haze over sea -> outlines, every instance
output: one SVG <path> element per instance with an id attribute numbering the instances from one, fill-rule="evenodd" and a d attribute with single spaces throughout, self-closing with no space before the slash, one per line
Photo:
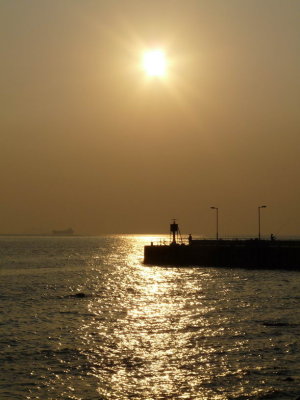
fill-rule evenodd
<path id="1" fill-rule="evenodd" d="M 103 400 L 142 400 L 185 399 L 208 400 L 251 399 L 297 399 L 300 395 L 300 274 L 294 271 L 284 271 L 211 268 L 184 268 L 149 266 L 143 265 L 143 246 L 154 239 L 149 236 L 114 236 L 103 237 L 0 237 L 0 316 L 0 400 L 46 399 Z"/>

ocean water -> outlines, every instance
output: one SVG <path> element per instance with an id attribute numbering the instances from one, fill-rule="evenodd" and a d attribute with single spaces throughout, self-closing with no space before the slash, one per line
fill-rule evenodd
<path id="1" fill-rule="evenodd" d="M 146 236 L 112 236 L 108 237 L 0 237 L 0 400 L 34 399 L 47 400 L 71 399 L 78 400 L 143 400 L 186 399 L 209 400 L 242 399 L 298 399 L 300 395 L 300 274 L 293 271 L 260 271 L 241 269 L 160 267 L 143 265 L 143 246 L 154 239 Z"/>

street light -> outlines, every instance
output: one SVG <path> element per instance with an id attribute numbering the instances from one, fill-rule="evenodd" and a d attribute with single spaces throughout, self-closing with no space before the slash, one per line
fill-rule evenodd
<path id="1" fill-rule="evenodd" d="M 261 230 L 260 215 L 260 211 L 262 208 L 266 208 L 268 206 L 264 205 L 260 205 L 262 206 L 258 206 L 258 238 L 260 241 L 261 237 Z"/>
<path id="2" fill-rule="evenodd" d="M 210 208 L 216 210 L 216 240 L 218 240 L 219 236 L 218 220 L 218 207 L 211 206 Z"/>

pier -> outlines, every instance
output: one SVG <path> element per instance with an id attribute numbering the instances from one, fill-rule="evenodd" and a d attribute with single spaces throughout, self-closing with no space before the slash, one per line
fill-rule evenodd
<path id="1" fill-rule="evenodd" d="M 170 231 L 172 239 L 170 244 L 152 244 L 144 247 L 144 263 L 151 265 L 201 266 L 206 267 L 232 267 L 260 269 L 287 269 L 300 270 L 300 240 L 272 240 L 250 239 L 210 239 L 193 240 L 190 235 L 188 242 L 181 242 L 176 240 L 178 225 L 173 222 L 170 227 Z"/>

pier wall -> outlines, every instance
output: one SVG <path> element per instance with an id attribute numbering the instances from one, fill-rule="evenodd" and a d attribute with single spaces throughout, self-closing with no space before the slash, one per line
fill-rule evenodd
<path id="1" fill-rule="evenodd" d="M 145 246 L 144 251 L 144 260 L 145 264 L 158 265 L 180 265 L 226 267 L 257 268 L 284 269 L 291 269 L 300 270 L 300 247 L 288 242 L 279 242 L 273 243 L 269 241 L 257 241 L 253 240 L 248 242 L 236 241 L 210 241 L 189 245 L 175 245 Z"/>

